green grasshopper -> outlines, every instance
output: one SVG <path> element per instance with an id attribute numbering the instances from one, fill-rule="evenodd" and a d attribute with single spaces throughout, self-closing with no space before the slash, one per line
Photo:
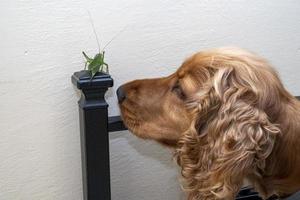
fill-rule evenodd
<path id="1" fill-rule="evenodd" d="M 125 30 L 126 26 L 119 32 L 106 44 L 102 50 L 101 52 L 100 47 L 100 45 L 94 25 L 92 18 L 90 13 L 88 12 L 90 20 L 96 39 L 98 47 L 99 53 L 98 53 L 92 58 L 88 56 L 87 55 L 84 51 L 82 52 L 86 60 L 84 69 L 86 69 L 87 66 L 88 68 L 88 70 L 91 71 L 92 77 L 91 75 L 91 79 L 94 77 L 97 72 L 100 72 L 109 73 L 109 69 L 108 65 L 104 60 L 105 51 L 104 50 L 119 34 Z"/>
<path id="2" fill-rule="evenodd" d="M 85 65 L 85 70 L 88 65 L 88 70 L 91 71 L 92 75 L 91 79 L 92 78 L 93 78 L 96 73 L 100 71 L 101 72 L 109 73 L 108 65 L 109 64 L 105 63 L 104 58 L 105 51 L 100 52 L 95 55 L 94 58 L 92 58 L 88 57 L 84 51 L 82 52 L 86 60 Z M 105 72 L 104 69 L 104 65 L 105 67 Z"/>

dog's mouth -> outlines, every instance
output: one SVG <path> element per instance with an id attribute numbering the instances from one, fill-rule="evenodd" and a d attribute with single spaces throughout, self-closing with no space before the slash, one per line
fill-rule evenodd
<path id="1" fill-rule="evenodd" d="M 130 131 L 134 133 L 134 134 L 138 134 L 138 131 L 141 125 L 141 122 L 133 111 L 134 110 L 130 109 L 126 104 L 125 106 L 123 102 L 122 104 L 119 104 L 119 105 L 121 112 L 121 117 L 125 125 L 128 129 Z"/>

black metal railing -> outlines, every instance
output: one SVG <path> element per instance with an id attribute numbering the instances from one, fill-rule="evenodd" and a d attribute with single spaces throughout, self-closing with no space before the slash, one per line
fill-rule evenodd
<path id="1" fill-rule="evenodd" d="M 108 105 L 105 100 L 104 96 L 109 87 L 113 87 L 113 79 L 107 74 L 97 73 L 92 80 L 90 77 L 90 73 L 86 71 L 81 71 L 79 72 L 75 72 L 72 77 L 72 82 L 77 88 L 81 90 L 81 97 L 78 103 L 79 107 L 80 125 L 81 152 L 82 162 L 82 175 L 84 200 L 111 200 L 110 182 L 109 149 L 109 132 L 127 130 L 119 116 L 108 117 Z M 257 193 L 250 188 L 247 187 L 242 189 L 236 199 L 237 200 L 261 200 Z"/>

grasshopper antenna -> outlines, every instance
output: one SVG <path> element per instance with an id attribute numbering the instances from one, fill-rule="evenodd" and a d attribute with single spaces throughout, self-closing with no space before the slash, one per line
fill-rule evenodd
<path id="1" fill-rule="evenodd" d="M 100 44 L 97 33 L 95 28 L 91 14 L 89 11 L 87 11 L 89 16 L 89 17 L 93 30 L 97 43 L 99 52 L 100 54 Z"/>
<path id="2" fill-rule="evenodd" d="M 116 36 L 119 36 L 122 32 L 126 31 L 124 30 L 128 27 L 128 23 L 124 28 L 121 29 L 118 33 L 113 36 L 111 40 L 107 43 L 105 45 L 102 51 L 104 51 L 107 46 L 114 40 L 118 37 Z"/>

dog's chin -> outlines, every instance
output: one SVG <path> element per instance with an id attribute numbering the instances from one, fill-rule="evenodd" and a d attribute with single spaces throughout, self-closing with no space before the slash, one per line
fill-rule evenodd
<path id="1" fill-rule="evenodd" d="M 172 148 L 176 148 L 178 146 L 178 142 L 176 140 L 168 139 L 162 139 L 157 141 L 159 142 L 159 143 L 164 146 Z"/>
<path id="2" fill-rule="evenodd" d="M 126 128 L 135 135 L 139 137 L 144 138 L 140 133 L 139 129 L 140 125 L 139 122 L 131 117 L 127 116 L 126 114 L 121 111 L 121 117 Z"/>
<path id="3" fill-rule="evenodd" d="M 176 148 L 177 146 L 177 140 L 168 139 L 166 138 L 156 139 L 149 137 L 150 133 L 149 134 L 147 129 L 147 131 L 145 131 L 145 127 L 143 127 L 143 125 L 137 122 L 139 121 L 135 120 L 131 119 L 133 118 L 128 118 L 127 116 L 123 114 L 122 117 L 124 124 L 128 129 L 128 130 L 136 136 L 142 139 L 150 140 L 154 140 L 160 144 L 164 146 L 172 148 Z"/>

